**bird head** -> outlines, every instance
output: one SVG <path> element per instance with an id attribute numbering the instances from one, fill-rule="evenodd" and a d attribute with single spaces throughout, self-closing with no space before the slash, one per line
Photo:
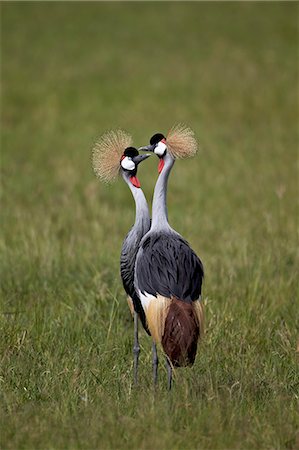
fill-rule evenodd
<path id="1" fill-rule="evenodd" d="M 178 125 L 171 128 L 166 137 L 161 133 L 157 133 L 152 136 L 150 140 L 150 145 L 138 148 L 139 151 L 150 151 L 155 153 L 159 158 L 158 172 L 161 173 L 167 159 L 175 160 L 178 159 L 182 159 L 194 156 L 196 154 L 198 145 L 193 131 L 189 128 L 183 125 Z"/>
<path id="2" fill-rule="evenodd" d="M 117 130 L 109 131 L 102 135 L 95 143 L 92 153 L 92 164 L 95 174 L 103 181 L 108 183 L 113 181 L 121 174 L 126 180 L 136 187 L 140 187 L 140 183 L 136 176 L 138 164 L 148 158 L 151 155 L 140 155 L 137 149 L 132 146 L 132 139 L 130 135 L 122 130 Z"/>
<path id="3" fill-rule="evenodd" d="M 164 158 L 167 152 L 167 150 L 166 137 L 161 133 L 156 133 L 151 137 L 150 141 L 150 145 L 138 148 L 140 149 L 138 150 L 147 151 L 151 151 L 155 153 L 159 158 L 158 172 L 161 173 L 163 169 L 165 162 L 164 163 Z"/>
<path id="4" fill-rule="evenodd" d="M 120 165 L 124 176 L 129 178 L 130 181 L 135 187 L 140 188 L 141 186 L 139 181 L 137 177 L 137 168 L 138 164 L 139 164 L 150 156 L 149 154 L 140 155 L 137 149 L 133 147 L 129 147 L 125 149 L 125 150 L 120 160 Z"/>

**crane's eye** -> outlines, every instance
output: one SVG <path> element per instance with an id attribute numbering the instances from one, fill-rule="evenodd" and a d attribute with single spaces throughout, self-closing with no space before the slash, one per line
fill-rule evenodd
<path id="1" fill-rule="evenodd" d="M 165 152 L 166 152 L 167 148 L 166 144 L 161 141 L 160 141 L 155 148 L 154 151 L 155 154 L 161 157 L 164 156 Z"/>
<path id="2" fill-rule="evenodd" d="M 130 157 L 126 156 L 121 160 L 121 165 L 123 169 L 131 171 L 135 169 L 135 164 Z"/>

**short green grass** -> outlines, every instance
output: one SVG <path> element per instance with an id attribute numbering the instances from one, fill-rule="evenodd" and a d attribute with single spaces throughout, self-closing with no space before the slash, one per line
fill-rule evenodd
<path id="1" fill-rule="evenodd" d="M 298 370 L 296 359 L 298 324 L 297 185 L 297 89 L 298 3 L 32 3 L 2 2 L 2 119 L 1 362 L 1 449 L 295 449 L 299 444 L 297 430 Z M 153 132 L 162 131 L 181 121 L 193 127 L 201 143 L 201 152 L 194 160 L 177 162 L 171 177 L 168 196 L 170 221 L 200 255 L 205 265 L 204 302 L 206 306 L 206 333 L 193 368 L 177 370 L 172 393 L 166 391 L 166 370 L 161 363 L 159 388 L 154 392 L 151 383 L 151 342 L 143 332 L 139 389 L 132 386 L 132 342 L 133 328 L 119 276 L 119 254 L 123 238 L 134 220 L 134 209 L 129 191 L 121 180 L 107 188 L 94 178 L 90 164 L 90 149 L 95 138 L 106 129 L 120 126 L 133 133 L 137 145 L 145 145 Z M 144 162 L 139 175 L 150 202 L 155 181 L 157 160 Z"/>

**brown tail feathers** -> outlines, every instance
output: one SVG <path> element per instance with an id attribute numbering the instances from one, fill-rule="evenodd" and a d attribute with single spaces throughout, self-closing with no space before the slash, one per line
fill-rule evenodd
<path id="1" fill-rule="evenodd" d="M 173 298 L 170 302 L 164 326 L 164 331 L 161 342 L 164 350 L 173 365 L 177 367 L 184 366 L 191 366 L 194 362 L 197 350 L 197 345 L 199 337 L 203 332 L 203 308 L 202 303 L 198 301 L 189 303 Z"/>

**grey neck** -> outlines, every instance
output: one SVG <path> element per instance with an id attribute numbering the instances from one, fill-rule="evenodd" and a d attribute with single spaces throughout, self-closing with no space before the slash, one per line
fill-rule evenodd
<path id="1" fill-rule="evenodd" d="M 175 161 L 169 153 L 167 152 L 164 158 L 164 166 L 159 176 L 155 186 L 153 199 L 152 212 L 152 221 L 151 230 L 155 230 L 170 229 L 170 226 L 168 222 L 167 199 L 167 190 L 168 178 Z"/>
<path id="2" fill-rule="evenodd" d="M 135 211 L 135 220 L 134 227 L 141 227 L 150 228 L 150 217 L 148 205 L 144 194 L 141 188 L 135 187 L 131 182 L 127 174 L 123 173 L 122 175 L 125 182 L 126 182 L 130 189 L 134 198 L 136 210 Z"/>

